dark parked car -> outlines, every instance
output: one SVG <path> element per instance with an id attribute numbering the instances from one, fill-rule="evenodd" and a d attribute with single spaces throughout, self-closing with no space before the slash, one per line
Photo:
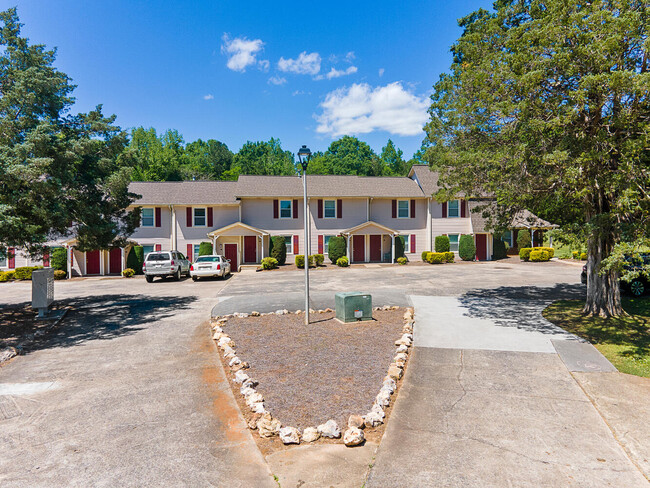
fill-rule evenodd
<path id="1" fill-rule="evenodd" d="M 629 282 L 620 279 L 620 284 L 621 288 L 627 291 L 634 296 L 642 296 L 647 293 L 650 288 L 650 285 L 647 278 L 643 275 L 640 275 Z M 650 264 L 650 254 L 641 254 L 638 258 L 628 257 L 626 258 L 627 264 L 623 267 L 628 270 L 633 270 L 641 268 L 642 263 L 646 265 Z M 586 265 L 582 268 L 581 278 L 581 282 L 586 285 L 587 279 Z"/>

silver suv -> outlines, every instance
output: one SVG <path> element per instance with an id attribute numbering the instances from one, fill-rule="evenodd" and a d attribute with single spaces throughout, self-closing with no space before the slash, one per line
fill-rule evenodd
<path id="1" fill-rule="evenodd" d="M 147 282 L 151 283 L 156 276 L 163 277 L 170 276 L 176 280 L 180 280 L 182 275 L 190 275 L 190 263 L 179 251 L 157 251 L 148 253 L 143 264 L 142 269 Z"/>

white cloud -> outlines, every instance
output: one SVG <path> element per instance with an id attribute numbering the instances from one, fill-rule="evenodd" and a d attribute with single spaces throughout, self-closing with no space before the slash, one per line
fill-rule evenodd
<path id="1" fill-rule="evenodd" d="M 282 77 L 278 75 L 276 75 L 269 78 L 268 83 L 276 85 L 281 85 L 286 83 L 287 82 L 286 78 Z"/>
<path id="2" fill-rule="evenodd" d="M 301 74 L 315 75 L 320 71 L 321 61 L 321 56 L 316 52 L 308 54 L 304 51 L 299 55 L 297 59 L 286 59 L 281 57 L 278 63 L 278 67 L 280 71 Z"/>
<path id="3" fill-rule="evenodd" d="M 228 57 L 227 67 L 233 71 L 244 72 L 248 66 L 256 65 L 263 70 L 268 70 L 269 64 L 268 60 L 257 61 L 257 54 L 263 50 L 264 43 L 259 39 L 250 40 L 245 37 L 239 37 L 231 40 L 228 34 L 224 34 L 222 38 L 223 42 L 220 51 Z"/>
<path id="4" fill-rule="evenodd" d="M 270 62 L 267 60 L 260 60 L 258 64 L 260 70 L 266 73 L 267 72 L 269 71 L 270 66 Z"/>
<path id="5" fill-rule="evenodd" d="M 380 68 L 378 72 L 380 78 L 381 77 L 382 77 L 385 71 L 385 69 L 384 68 Z"/>
<path id="6" fill-rule="evenodd" d="M 297 90 L 292 93 L 292 96 L 309 95 L 311 95 L 311 92 L 306 92 L 302 90 Z"/>
<path id="7" fill-rule="evenodd" d="M 354 53 L 354 51 L 351 51 L 347 53 L 345 58 L 347 62 L 352 63 L 353 61 L 356 57 Z"/>
<path id="8" fill-rule="evenodd" d="M 214 99 L 214 96 L 211 94 L 207 94 L 203 96 L 203 99 L 206 100 L 210 100 Z"/>
<path id="9" fill-rule="evenodd" d="M 315 77 L 316 80 L 321 80 L 325 78 L 330 79 L 337 78 L 355 73 L 358 71 L 358 68 L 354 66 L 351 66 L 344 70 L 338 70 L 332 67 L 330 71 L 326 74 Z"/>
<path id="10" fill-rule="evenodd" d="M 317 132 L 335 137 L 344 135 L 368 133 L 378 130 L 383 130 L 395 135 L 410 136 L 421 135 L 423 126 L 427 122 L 429 117 L 427 111 L 429 105 L 427 96 L 418 96 L 406 90 L 399 81 L 383 86 L 373 87 L 364 83 L 340 88 L 327 94 L 325 99 L 320 105 L 323 112 L 315 118 L 318 122 Z"/>

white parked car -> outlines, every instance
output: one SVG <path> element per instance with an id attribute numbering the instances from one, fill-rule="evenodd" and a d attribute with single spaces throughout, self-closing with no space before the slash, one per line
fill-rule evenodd
<path id="1" fill-rule="evenodd" d="M 204 255 L 197 258 L 195 262 L 190 267 L 190 275 L 194 281 L 201 277 L 220 277 L 224 278 L 231 273 L 231 268 L 230 261 L 221 255 Z"/>

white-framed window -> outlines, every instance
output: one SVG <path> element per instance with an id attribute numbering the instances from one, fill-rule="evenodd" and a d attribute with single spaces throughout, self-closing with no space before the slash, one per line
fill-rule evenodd
<path id="1" fill-rule="evenodd" d="M 0 250 L 4 253 L 4 255 L 0 254 L 0 268 L 7 267 L 7 250 L 5 249 Z"/>
<path id="2" fill-rule="evenodd" d="M 335 218 L 337 217 L 336 200 L 324 200 L 323 203 L 323 207 L 324 213 L 323 211 L 324 218 Z"/>
<path id="3" fill-rule="evenodd" d="M 459 234 L 449 234 L 448 237 L 449 237 L 450 247 L 450 252 L 458 252 Z"/>
<path id="4" fill-rule="evenodd" d="M 451 218 L 460 216 L 460 211 L 459 200 L 451 200 L 448 202 L 447 209 L 447 217 L 451 217 Z"/>
<path id="5" fill-rule="evenodd" d="M 506 230 L 508 231 L 503 232 L 501 239 L 505 242 L 509 244 L 510 248 L 511 247 L 513 246 L 512 237 L 512 231 L 510 230 Z"/>
<path id="6" fill-rule="evenodd" d="M 193 207 L 193 225 L 196 227 L 205 227 L 207 224 L 207 209 L 204 207 Z"/>
<path id="7" fill-rule="evenodd" d="M 286 249 L 286 253 L 289 254 L 293 254 L 293 236 L 289 235 L 290 236 L 284 236 Z"/>
<path id="8" fill-rule="evenodd" d="M 404 251 L 405 253 L 409 253 L 411 252 L 410 247 L 411 236 L 408 234 L 402 236 L 404 239 Z"/>
<path id="9" fill-rule="evenodd" d="M 408 200 L 398 200 L 397 205 L 397 214 L 398 218 L 409 218 L 410 216 L 410 201 Z"/>
<path id="10" fill-rule="evenodd" d="M 147 254 L 153 252 L 155 247 L 153 246 L 155 245 L 143 245 L 143 255 L 145 258 Z"/>
<path id="11" fill-rule="evenodd" d="M 280 200 L 279 204 L 280 208 L 280 218 L 292 218 L 293 213 L 292 212 L 292 207 L 293 203 L 292 200 Z"/>
<path id="12" fill-rule="evenodd" d="M 328 254 L 328 251 L 330 238 L 335 237 L 331 235 L 325 235 L 323 240 L 324 242 L 324 254 Z"/>
<path id="13" fill-rule="evenodd" d="M 141 227 L 154 227 L 155 221 L 154 208 L 141 208 Z"/>
<path id="14" fill-rule="evenodd" d="M 197 244 L 193 245 L 193 254 L 194 262 L 196 259 L 199 255 L 200 244 Z"/>

